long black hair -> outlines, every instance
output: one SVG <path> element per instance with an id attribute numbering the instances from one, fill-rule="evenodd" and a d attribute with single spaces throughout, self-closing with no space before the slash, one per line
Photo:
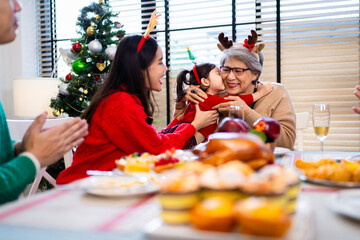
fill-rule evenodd
<path id="1" fill-rule="evenodd" d="M 182 70 L 177 76 L 177 83 L 176 89 L 177 95 L 176 102 L 180 102 L 181 100 L 185 95 L 184 84 L 187 85 L 199 85 L 199 84 L 196 79 L 193 69 L 191 70 Z M 202 64 L 196 65 L 196 71 L 198 75 L 200 82 L 202 78 L 208 78 L 208 76 L 211 70 L 215 68 L 217 66 L 214 64 L 209 63 L 206 63 Z M 205 92 L 207 91 L 206 90 L 200 83 L 200 88 Z M 187 73 L 189 77 L 188 79 L 187 77 Z"/>
<path id="2" fill-rule="evenodd" d="M 144 73 L 145 71 L 149 79 L 149 74 L 147 70 L 153 61 L 155 57 L 158 46 L 156 40 L 151 37 L 145 41 L 139 53 L 137 51 L 137 46 L 143 36 L 138 35 L 131 35 L 133 36 L 128 36 L 121 40 L 119 44 L 109 73 L 103 84 L 99 88 L 92 98 L 89 106 L 81 117 L 85 119 L 90 123 L 97 107 L 102 99 L 107 97 L 116 92 L 121 91 L 125 91 L 138 97 L 140 100 L 145 112 L 148 117 L 147 122 L 151 124 L 154 111 L 154 104 L 151 100 L 150 95 L 151 91 L 147 91 L 146 86 Z"/>

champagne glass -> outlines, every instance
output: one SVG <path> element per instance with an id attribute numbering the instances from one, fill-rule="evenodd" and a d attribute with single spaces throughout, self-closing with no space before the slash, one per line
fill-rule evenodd
<path id="1" fill-rule="evenodd" d="M 229 117 L 234 119 L 237 118 L 244 120 L 244 112 L 243 105 L 230 105 L 229 108 L 230 108 L 229 111 Z"/>
<path id="2" fill-rule="evenodd" d="M 326 138 L 329 130 L 330 120 L 330 113 L 329 104 L 325 103 L 316 103 L 314 104 L 313 105 L 313 115 L 312 117 L 314 130 L 317 137 L 320 141 L 321 146 L 321 150 L 323 153 L 323 142 Z"/>

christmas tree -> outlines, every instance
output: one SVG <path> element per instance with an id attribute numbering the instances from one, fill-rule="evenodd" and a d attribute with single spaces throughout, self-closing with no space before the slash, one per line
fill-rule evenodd
<path id="1" fill-rule="evenodd" d="M 72 70 L 65 78 L 60 78 L 62 83 L 59 86 L 59 91 L 57 96 L 51 99 L 50 107 L 54 109 L 53 114 L 56 118 L 62 114 L 66 114 L 70 116 L 77 116 L 81 115 L 88 105 L 91 98 L 98 88 L 101 85 L 110 69 L 111 64 L 116 52 L 116 47 L 119 42 L 124 36 L 125 32 L 121 23 L 112 19 L 117 18 L 118 13 L 113 13 L 109 4 L 105 4 L 102 0 L 99 0 L 99 3 L 93 3 L 83 8 L 76 24 L 81 29 L 76 32 L 82 36 L 77 39 L 72 40 L 72 50 L 62 53 L 64 59 L 70 60 L 72 65 Z"/>

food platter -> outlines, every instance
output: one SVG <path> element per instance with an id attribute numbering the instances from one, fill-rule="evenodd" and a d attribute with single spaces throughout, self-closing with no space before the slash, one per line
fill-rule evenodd
<path id="1" fill-rule="evenodd" d="M 360 188 L 360 182 L 339 182 L 326 180 L 310 178 L 301 173 L 299 173 L 299 179 L 302 181 L 314 184 L 327 186 L 331 187 L 348 188 Z"/>
<path id="2" fill-rule="evenodd" d="M 291 151 L 290 149 L 281 147 L 275 147 L 274 152 L 275 157 L 280 157 Z"/>
<path id="3" fill-rule="evenodd" d="M 308 183 L 326 186 L 330 187 L 343 188 L 360 188 L 360 182 L 355 182 L 335 181 L 313 178 L 307 177 L 301 170 L 295 166 L 296 159 L 300 159 L 305 162 L 315 162 L 321 159 L 333 159 L 337 162 L 340 163 L 342 159 L 349 161 L 354 161 L 359 159 L 359 152 L 314 152 L 310 151 L 306 152 L 302 152 L 292 151 L 294 152 L 289 152 L 284 155 L 281 159 L 279 163 L 287 167 L 293 167 L 299 175 L 300 180 Z"/>
<path id="4" fill-rule="evenodd" d="M 328 206 L 331 210 L 337 213 L 356 220 L 360 221 L 360 191 L 358 190 L 344 190 L 332 195 L 330 200 Z"/>
<path id="5" fill-rule="evenodd" d="M 157 192 L 159 189 L 158 185 L 154 184 L 153 182 L 148 180 L 144 180 L 131 176 L 91 176 L 83 181 L 81 185 L 85 189 L 88 194 L 100 196 L 105 197 L 128 197 L 145 195 Z"/>
<path id="6" fill-rule="evenodd" d="M 175 240 L 179 239 L 186 240 L 211 240 L 224 239 L 222 240 L 239 239 L 264 240 L 275 240 L 273 239 L 282 240 L 284 239 L 289 240 L 296 240 L 315 239 L 315 227 L 313 213 L 313 211 L 308 202 L 302 200 L 297 203 L 296 213 L 293 220 L 292 226 L 283 238 L 275 238 L 259 237 L 241 234 L 235 231 L 234 232 L 226 233 L 198 230 L 187 224 L 179 225 L 166 224 L 159 218 L 155 218 L 146 225 L 143 230 L 147 238 L 152 239 L 164 239 Z"/>

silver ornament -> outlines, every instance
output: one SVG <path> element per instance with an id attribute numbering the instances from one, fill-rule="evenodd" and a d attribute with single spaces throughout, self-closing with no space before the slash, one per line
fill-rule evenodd
<path id="1" fill-rule="evenodd" d="M 67 89 L 68 88 L 68 84 L 61 84 L 59 87 L 59 93 L 64 95 L 68 95 L 69 93 Z"/>
<path id="2" fill-rule="evenodd" d="M 73 61 L 77 59 L 77 58 L 71 50 L 69 47 L 69 49 L 59 48 L 59 51 L 65 63 L 69 66 L 71 66 Z"/>
<path id="3" fill-rule="evenodd" d="M 102 47 L 101 43 L 97 40 L 96 39 L 92 41 L 88 44 L 88 46 L 89 50 L 93 53 L 97 53 L 102 51 Z"/>
<path id="4" fill-rule="evenodd" d="M 108 46 L 105 51 L 106 55 L 108 56 L 110 60 L 113 60 L 115 56 L 116 52 L 116 48 L 113 46 Z"/>

